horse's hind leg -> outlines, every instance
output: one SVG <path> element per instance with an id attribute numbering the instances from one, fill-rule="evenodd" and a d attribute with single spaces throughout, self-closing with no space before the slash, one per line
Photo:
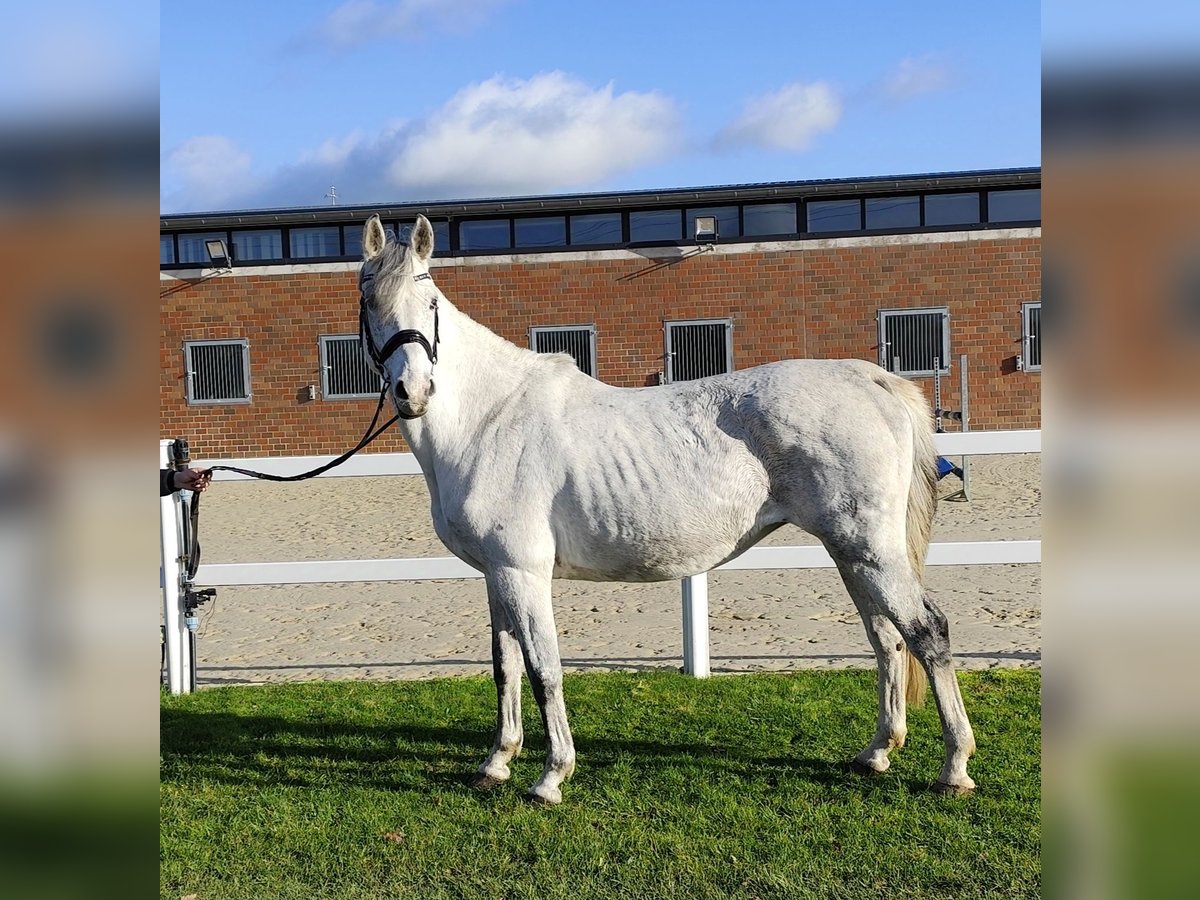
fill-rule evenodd
<path id="1" fill-rule="evenodd" d="M 520 754 L 523 742 L 523 726 L 521 712 L 521 677 L 524 665 L 523 652 L 504 609 L 489 587 L 489 605 L 491 617 L 493 671 L 497 694 L 498 711 L 495 738 L 490 754 L 471 779 L 470 784 L 482 790 L 490 789 L 510 779 L 509 762 Z"/>
<path id="2" fill-rule="evenodd" d="M 863 774 L 877 774 L 886 771 L 890 766 L 889 752 L 903 747 L 906 737 L 906 681 L 907 659 L 904 642 L 899 632 L 889 619 L 875 608 L 866 591 L 854 589 L 847 585 L 861 615 L 868 638 L 874 650 L 877 662 L 877 684 L 879 708 L 875 735 L 865 749 L 855 757 L 851 767 Z"/>
<path id="3" fill-rule="evenodd" d="M 947 758 L 934 788 L 942 792 L 967 793 L 975 786 L 966 769 L 967 760 L 975 751 L 974 737 L 961 697 L 950 651 L 948 624 L 945 617 L 925 593 L 902 549 L 894 553 L 879 552 L 861 553 L 831 550 L 849 590 L 859 604 L 860 596 L 894 625 L 895 630 L 928 674 L 942 724 Z M 889 670 L 894 672 L 888 684 L 900 683 L 899 692 L 903 703 L 903 653 L 895 653 L 893 659 L 889 653 Z M 883 698 L 885 679 L 881 663 L 881 702 Z M 882 708 L 879 721 L 883 724 L 884 712 Z M 875 742 L 863 752 L 869 754 Z"/>
<path id="4" fill-rule="evenodd" d="M 494 595 L 505 612 L 524 653 L 526 671 L 541 712 L 547 740 L 547 756 L 541 779 L 527 792 L 532 800 L 553 804 L 561 802 L 561 784 L 574 772 L 575 752 L 565 710 L 561 662 L 551 603 L 551 584 L 549 572 L 543 575 L 515 568 L 499 568 L 487 575 L 489 595 Z"/>

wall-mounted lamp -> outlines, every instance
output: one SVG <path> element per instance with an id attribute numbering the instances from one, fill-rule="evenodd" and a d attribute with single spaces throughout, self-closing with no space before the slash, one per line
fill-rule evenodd
<path id="1" fill-rule="evenodd" d="M 719 228 L 717 216 L 697 216 L 694 221 L 695 227 L 694 229 L 695 239 L 698 244 L 705 244 L 709 245 L 714 244 L 718 241 L 719 235 Z"/>
<path id="2" fill-rule="evenodd" d="M 232 260 L 224 241 L 219 239 L 210 239 L 205 241 L 206 250 L 213 268 L 222 269 L 232 269 Z"/>

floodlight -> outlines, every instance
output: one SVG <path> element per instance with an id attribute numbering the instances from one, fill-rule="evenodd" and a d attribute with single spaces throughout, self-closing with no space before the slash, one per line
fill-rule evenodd
<path id="1" fill-rule="evenodd" d="M 231 258 L 224 241 L 220 239 L 210 239 L 205 241 L 206 249 L 210 260 L 214 268 L 231 268 Z"/>
<path id="2" fill-rule="evenodd" d="M 715 244 L 719 236 L 719 231 L 718 220 L 716 216 L 697 216 L 694 221 L 695 225 L 694 232 L 697 243 L 704 244 Z"/>

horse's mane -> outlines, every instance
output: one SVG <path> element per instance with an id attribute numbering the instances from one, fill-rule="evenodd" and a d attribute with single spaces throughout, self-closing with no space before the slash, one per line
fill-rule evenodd
<path id="1" fill-rule="evenodd" d="M 407 258 L 408 246 L 397 241 L 389 240 L 374 262 L 375 278 L 375 297 L 380 298 L 393 298 L 393 307 L 401 295 L 401 285 L 405 276 L 412 270 Z"/>

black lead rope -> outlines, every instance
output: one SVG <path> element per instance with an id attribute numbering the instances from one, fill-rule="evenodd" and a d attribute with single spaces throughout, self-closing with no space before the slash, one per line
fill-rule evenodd
<path id="1" fill-rule="evenodd" d="M 215 465 L 208 469 L 210 473 L 217 470 L 229 471 L 260 479 L 279 482 L 289 482 L 309 479 L 342 464 L 373 441 L 398 420 L 399 416 L 394 416 L 380 427 L 376 428 L 384 403 L 388 388 L 386 384 L 381 391 L 376 411 L 363 437 L 355 447 L 333 460 L 317 468 L 297 475 L 283 476 L 259 472 L 233 466 Z"/>

